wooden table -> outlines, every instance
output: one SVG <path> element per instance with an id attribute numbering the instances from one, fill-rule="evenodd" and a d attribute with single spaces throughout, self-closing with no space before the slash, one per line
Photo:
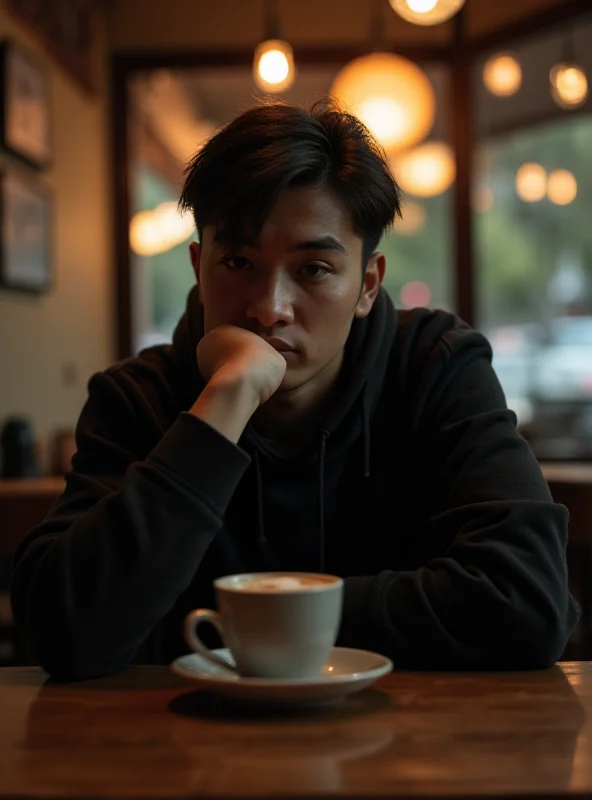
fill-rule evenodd
<path id="1" fill-rule="evenodd" d="M 162 667 L 135 667 L 118 676 L 70 685 L 50 684 L 38 668 L 0 669 L 0 799 L 9 798 L 221 798 L 401 798 L 536 797 L 541 798 L 592 797 L 592 662 L 568 662 L 546 671 L 527 673 L 392 673 L 371 688 L 334 706 L 314 711 L 263 713 L 237 708 L 197 691 Z"/>

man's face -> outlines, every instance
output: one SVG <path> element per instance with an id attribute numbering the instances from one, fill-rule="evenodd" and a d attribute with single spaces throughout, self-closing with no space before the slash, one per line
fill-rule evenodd
<path id="1" fill-rule="evenodd" d="M 231 250 L 216 240 L 216 228 L 207 225 L 203 232 L 201 245 L 191 244 L 191 258 L 199 285 L 206 333 L 224 323 L 241 327 L 272 341 L 286 359 L 287 369 L 279 392 L 291 391 L 307 384 L 324 384 L 328 375 L 336 375 L 340 367 L 344 348 L 354 317 L 365 317 L 370 311 L 384 275 L 384 257 L 378 254 L 371 258 L 362 283 L 362 240 L 353 229 L 347 210 L 329 190 L 305 187 L 283 190 L 263 226 L 257 242 L 245 241 L 240 247 Z"/>

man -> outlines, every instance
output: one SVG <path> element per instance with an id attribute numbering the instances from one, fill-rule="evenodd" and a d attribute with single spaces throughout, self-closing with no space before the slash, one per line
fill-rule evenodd
<path id="1" fill-rule="evenodd" d="M 344 613 L 338 644 L 382 651 L 400 666 L 416 668 L 534 668 L 548 666 L 560 656 L 577 615 L 566 584 L 567 512 L 554 504 L 533 454 L 519 434 L 492 368 L 488 341 L 450 314 L 422 309 L 396 312 L 381 286 L 387 264 L 376 245 L 399 211 L 399 191 L 376 144 L 359 121 L 325 104 L 309 112 L 275 103 L 252 108 L 214 136 L 188 167 L 181 203 L 193 211 L 200 241 L 189 248 L 197 281 L 171 345 L 152 348 L 93 377 L 77 431 L 77 450 L 65 492 L 44 522 L 30 533 L 17 551 L 12 596 L 16 621 L 33 640 L 40 663 L 54 676 L 77 679 L 122 670 L 157 627 L 163 662 L 185 652 L 181 620 L 190 609 L 213 604 L 212 580 L 224 574 L 270 570 L 326 571 L 345 577 Z"/>

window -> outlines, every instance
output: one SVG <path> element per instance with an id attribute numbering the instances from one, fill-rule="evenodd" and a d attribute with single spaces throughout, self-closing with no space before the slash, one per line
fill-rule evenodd
<path id="1" fill-rule="evenodd" d="M 437 196 L 420 200 L 406 198 L 403 207 L 403 219 L 396 221 L 393 231 L 383 238 L 380 247 L 387 257 L 387 269 L 384 285 L 397 307 L 423 306 L 448 309 L 455 308 L 452 295 L 451 244 L 452 230 L 451 207 L 451 189 Z"/>
<path id="2" fill-rule="evenodd" d="M 488 334 L 494 350 L 494 364 L 510 405 L 517 412 L 518 420 L 539 458 L 592 458 L 592 229 L 590 213 L 592 206 L 592 114 L 558 111 L 548 94 L 548 71 L 560 53 L 560 37 L 554 36 L 519 51 L 527 81 L 531 65 L 543 84 L 538 90 L 546 122 L 511 126 L 511 113 L 501 104 L 499 132 L 494 132 L 496 121 L 491 99 L 481 119 L 481 140 L 476 156 L 475 212 L 476 264 L 479 327 Z M 520 122 L 518 101 L 513 100 L 515 122 Z"/>
<path id="3" fill-rule="evenodd" d="M 170 341 L 175 326 L 184 309 L 187 294 L 194 281 L 188 254 L 188 245 L 195 233 L 191 226 L 179 225 L 172 243 L 164 238 L 160 246 L 153 239 L 162 217 L 163 226 L 177 226 L 173 208 L 181 189 L 183 168 L 200 144 L 220 126 L 256 102 L 250 67 L 221 67 L 208 69 L 162 70 L 136 74 L 130 81 L 130 152 L 132 229 L 131 233 L 132 331 L 135 351 L 159 342 Z M 394 233 L 387 235 L 380 246 L 386 253 L 388 262 L 386 286 L 396 304 L 450 307 L 454 303 L 451 294 L 451 194 L 449 190 L 437 196 L 421 199 L 410 196 L 405 200 L 403 221 L 397 221 Z M 327 94 L 339 67 L 328 65 L 300 65 L 296 85 L 281 98 L 299 105 L 307 105 Z M 448 107 L 448 71 L 433 65 L 425 68 L 436 93 L 438 115 L 431 138 L 447 141 L 447 119 L 443 109 Z M 143 220 L 147 223 L 145 229 L 138 224 L 135 236 L 133 227 Z"/>

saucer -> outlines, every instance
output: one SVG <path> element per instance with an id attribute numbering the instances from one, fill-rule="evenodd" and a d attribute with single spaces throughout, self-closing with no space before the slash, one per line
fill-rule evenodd
<path id="1" fill-rule="evenodd" d="M 392 670 L 393 664 L 388 658 L 373 652 L 355 649 L 335 647 L 331 652 L 320 676 L 308 679 L 285 679 L 243 678 L 233 671 L 210 661 L 197 653 L 188 654 L 177 659 L 171 664 L 172 671 L 177 675 L 192 681 L 198 688 L 219 695 L 239 700 L 266 704 L 288 706 L 327 704 L 364 689 Z M 229 650 L 225 648 L 213 651 L 231 666 L 234 662 Z"/>

